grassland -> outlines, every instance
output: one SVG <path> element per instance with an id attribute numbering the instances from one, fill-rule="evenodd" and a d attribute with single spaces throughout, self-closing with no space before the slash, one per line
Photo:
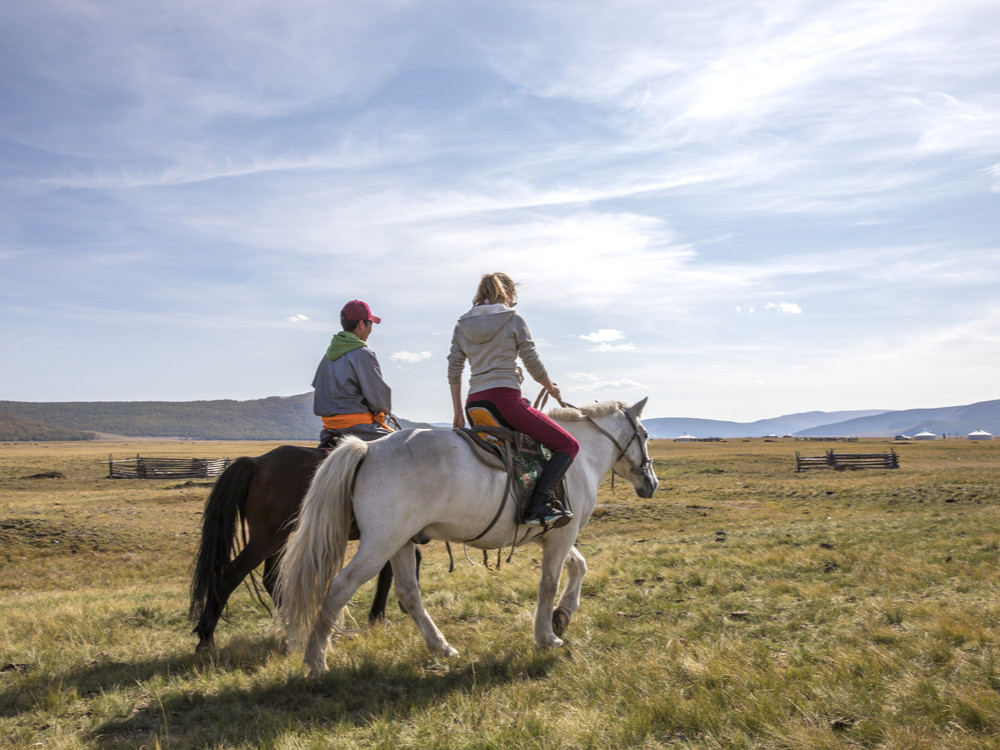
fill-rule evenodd
<path id="1" fill-rule="evenodd" d="M 713 444 L 653 443 L 660 489 L 652 500 L 640 500 L 620 482 L 602 487 L 598 512 L 579 540 L 590 569 L 565 649 L 542 653 L 533 648 L 530 630 L 539 552 L 525 549 L 498 570 L 468 564 L 459 549 L 453 574 L 442 545 L 427 545 L 422 579 L 428 610 L 462 656 L 450 662 L 428 655 L 412 622 L 390 609 L 391 624 L 339 641 L 331 651 L 328 675 L 309 678 L 298 659 L 288 657 L 267 615 L 245 589 L 236 593 L 217 635 L 218 652 L 197 657 L 186 619 L 187 585 L 207 482 L 105 479 L 107 453 L 212 457 L 262 454 L 271 443 L 4 444 L 0 453 L 0 746 L 15 748 L 789 748 L 1000 748 L 1000 443 L 955 441 L 898 445 L 901 469 L 795 473 L 794 451 L 823 453 L 826 444 L 732 440 Z M 889 442 L 871 440 L 837 450 L 887 451 Z M 372 593 L 369 584 L 356 599 L 359 620 Z"/>

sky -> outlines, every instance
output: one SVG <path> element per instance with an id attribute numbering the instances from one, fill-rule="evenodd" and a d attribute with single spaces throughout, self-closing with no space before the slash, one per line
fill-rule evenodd
<path id="1" fill-rule="evenodd" d="M 701 0 L 528 0 L 511 2 L 270 0 L 34 0 L 0 5 L 0 401 L 246 400 L 306 393 L 346 301 L 360 297 L 383 319 L 370 336 L 400 418 L 450 422 L 446 361 L 455 320 L 468 309 L 482 274 L 502 270 L 519 282 L 519 303 L 543 362 L 569 403 L 650 398 L 644 416 L 752 421 L 796 412 L 940 407 L 1000 398 L 1000 8 L 996 0 Z"/>

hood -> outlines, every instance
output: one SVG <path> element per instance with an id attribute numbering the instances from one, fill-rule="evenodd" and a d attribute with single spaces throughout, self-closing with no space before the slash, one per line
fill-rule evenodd
<path id="1" fill-rule="evenodd" d="M 458 325 L 462 332 L 472 343 L 481 344 L 492 339 L 515 313 L 513 309 L 501 304 L 481 305 L 474 307 L 459 319 Z"/>
<path id="2" fill-rule="evenodd" d="M 327 351 L 326 355 L 329 360 L 335 361 L 345 354 L 358 348 L 365 347 L 366 343 L 362 341 L 353 332 L 339 331 L 332 339 Z"/>

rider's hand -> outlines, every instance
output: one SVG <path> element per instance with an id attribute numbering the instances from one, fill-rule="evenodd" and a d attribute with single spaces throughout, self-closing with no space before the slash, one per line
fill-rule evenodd
<path id="1" fill-rule="evenodd" d="M 453 428 L 465 428 L 465 418 L 464 414 L 455 414 L 453 420 Z"/>

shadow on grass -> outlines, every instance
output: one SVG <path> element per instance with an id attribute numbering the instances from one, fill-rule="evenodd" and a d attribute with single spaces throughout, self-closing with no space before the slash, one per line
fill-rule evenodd
<path id="1" fill-rule="evenodd" d="M 155 736 L 173 746 L 235 746 L 276 747 L 286 736 L 318 732 L 333 735 L 351 728 L 368 728 L 380 720 L 404 720 L 442 702 L 451 693 L 471 693 L 516 681 L 543 678 L 555 662 L 552 655 L 537 653 L 530 655 L 505 654 L 478 661 L 445 666 L 439 659 L 412 664 L 368 657 L 315 678 L 301 673 L 288 678 L 254 679 L 252 684 L 205 693 L 196 691 L 175 692 L 142 709 L 126 720 L 107 722 L 90 734 L 99 748 L 110 749 Z"/>
<path id="2" fill-rule="evenodd" d="M 158 738 L 173 747 L 242 746 L 274 747 L 284 735 L 333 731 L 340 727 L 367 727 L 380 719 L 404 718 L 439 703 L 452 693 L 471 693 L 514 682 L 544 678 L 560 658 L 555 654 L 529 649 L 525 651 L 506 650 L 472 661 L 460 658 L 455 662 L 429 657 L 415 662 L 399 661 L 393 655 L 360 657 L 319 677 L 298 673 L 290 677 L 266 671 L 269 660 L 281 649 L 276 640 L 253 644 L 236 642 L 213 655 L 190 655 L 128 663 L 117 662 L 97 663 L 62 674 L 24 675 L 16 688 L 0 691 L 0 717 L 16 716 L 45 704 L 54 688 L 85 698 L 117 693 L 139 684 L 145 693 L 128 717 L 104 722 L 85 735 L 99 748 L 135 747 Z M 213 669 L 219 672 L 213 686 L 193 688 L 185 683 Z M 171 677 L 171 683 L 157 690 L 144 684 L 156 678 Z"/>

